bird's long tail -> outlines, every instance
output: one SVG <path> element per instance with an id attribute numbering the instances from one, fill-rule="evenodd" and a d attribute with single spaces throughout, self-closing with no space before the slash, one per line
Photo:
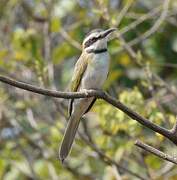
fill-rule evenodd
<path id="1" fill-rule="evenodd" d="M 94 101 L 95 103 L 95 98 L 93 97 L 91 98 L 86 98 L 79 100 L 75 101 L 73 112 L 72 112 L 67 125 L 64 135 L 61 145 L 59 155 L 61 161 L 63 162 L 68 155 L 70 151 L 76 134 L 79 124 L 80 120 L 84 113 L 88 111 L 91 107 L 91 104 L 92 106 Z"/>
<path id="2" fill-rule="evenodd" d="M 70 119 L 69 117 L 69 123 L 68 121 L 67 127 L 65 131 L 63 139 L 61 145 L 59 153 L 60 160 L 63 162 L 68 155 L 70 151 L 72 145 L 77 131 L 81 117 L 75 116 L 76 115 L 71 115 Z"/>

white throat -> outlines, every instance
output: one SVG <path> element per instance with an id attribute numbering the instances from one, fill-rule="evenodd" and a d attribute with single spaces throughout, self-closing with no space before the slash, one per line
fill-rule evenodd
<path id="1" fill-rule="evenodd" d="M 107 78 L 108 73 L 109 69 L 109 55 L 107 51 L 99 54 L 91 54 L 89 59 L 89 63 L 86 71 L 82 80 L 81 85 L 81 89 L 98 89 L 102 88 L 102 87 L 104 83 Z"/>

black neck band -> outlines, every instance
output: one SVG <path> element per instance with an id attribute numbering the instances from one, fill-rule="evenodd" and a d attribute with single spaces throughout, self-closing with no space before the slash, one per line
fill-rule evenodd
<path id="1" fill-rule="evenodd" d="M 93 49 L 89 51 L 89 53 L 93 53 L 97 54 L 102 53 L 107 51 L 107 49 L 105 47 L 104 49 L 100 49 L 94 50 Z"/>

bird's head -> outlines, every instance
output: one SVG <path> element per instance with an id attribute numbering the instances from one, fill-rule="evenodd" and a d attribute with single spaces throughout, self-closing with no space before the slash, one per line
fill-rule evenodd
<path id="1" fill-rule="evenodd" d="M 82 45 L 84 50 L 89 53 L 90 52 L 92 52 L 103 49 L 107 49 L 107 43 L 110 39 L 110 35 L 113 34 L 111 33 L 117 30 L 116 28 L 109 28 L 111 29 L 104 30 L 100 29 L 96 29 L 92 31 L 87 35 L 86 36 L 84 40 Z"/>

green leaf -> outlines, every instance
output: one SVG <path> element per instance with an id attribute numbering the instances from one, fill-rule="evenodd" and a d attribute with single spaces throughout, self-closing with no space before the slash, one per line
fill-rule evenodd
<path id="1" fill-rule="evenodd" d="M 61 24 L 60 25 L 60 21 L 58 17 L 54 17 L 53 19 L 52 17 L 51 24 L 51 32 L 59 32 Z"/>

